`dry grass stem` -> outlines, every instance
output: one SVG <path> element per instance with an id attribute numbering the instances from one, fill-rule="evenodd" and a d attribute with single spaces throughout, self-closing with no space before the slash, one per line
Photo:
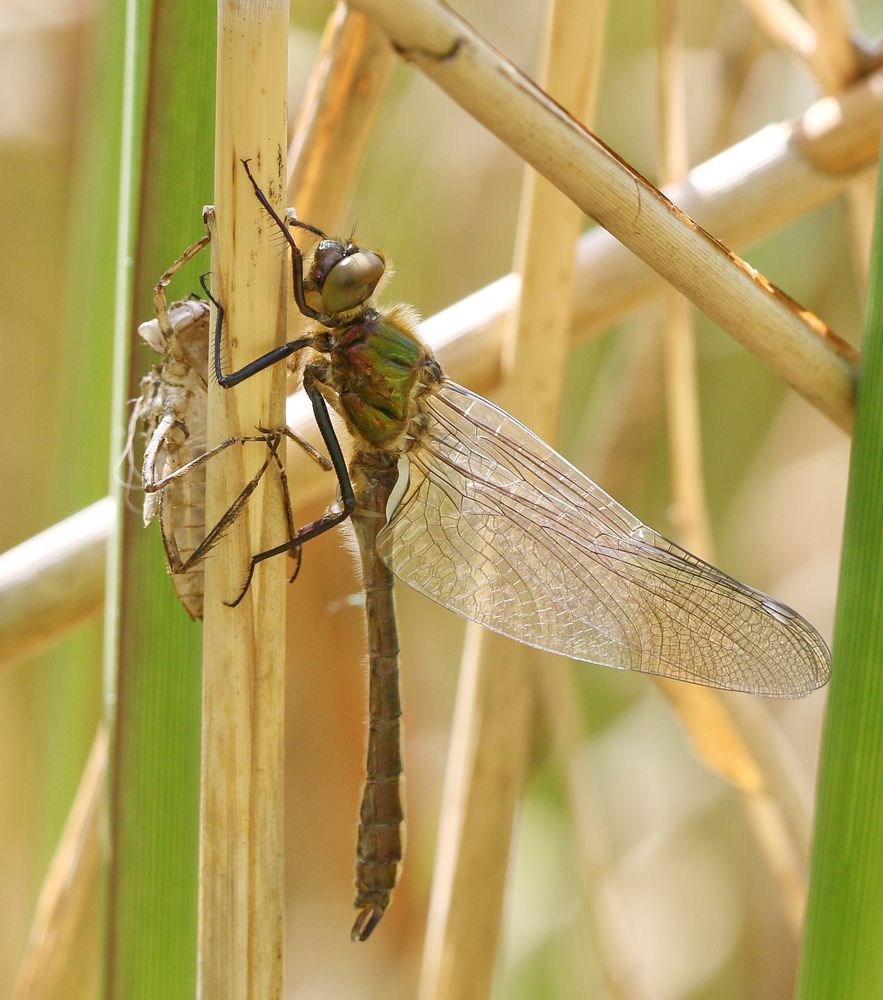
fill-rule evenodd
<path id="1" fill-rule="evenodd" d="M 646 429 L 654 425 L 663 406 L 662 344 L 654 329 L 648 322 L 636 326 L 629 336 L 615 339 L 596 376 L 595 387 L 580 418 L 576 439 L 583 442 L 577 465 L 590 471 L 612 496 L 628 496 L 634 492 L 637 470 L 646 469 L 648 458 L 657 445 Z M 604 433 L 596 433 L 600 426 Z"/>
<path id="2" fill-rule="evenodd" d="M 284 590 L 285 559 L 272 559 L 258 567 L 248 593 L 235 609 L 224 605 L 241 594 L 251 556 L 285 540 L 287 529 L 277 482 L 264 483 L 206 565 L 198 962 L 198 992 L 204 998 L 278 997 L 282 990 L 283 842 Z M 240 161 L 247 157 L 273 205 L 283 210 L 285 176 L 288 3 L 283 0 L 225 0 L 219 6 L 215 194 L 216 225 L 212 234 L 212 287 L 225 310 L 225 368 L 229 373 L 283 340 L 288 295 L 286 265 Z M 277 427 L 283 423 L 284 370 L 279 365 L 229 391 L 210 384 L 208 445 L 262 426 Z M 255 470 L 247 464 L 260 456 L 230 448 L 207 472 L 207 519 L 214 523 Z"/>
<path id="3" fill-rule="evenodd" d="M 761 29 L 774 45 L 791 52 L 806 63 L 811 63 L 817 46 L 816 37 L 812 27 L 794 6 L 786 0 L 742 0 L 742 4 L 752 15 Z"/>
<path id="4" fill-rule="evenodd" d="M 777 872 L 779 856 L 795 859 L 785 887 L 789 907 L 793 896 L 790 886 L 803 883 L 809 847 L 810 811 L 806 775 L 794 758 L 794 752 L 762 700 L 728 695 L 689 685 L 658 681 L 663 693 L 670 699 L 696 751 L 711 768 L 748 796 L 749 822 L 755 817 L 755 801 L 771 799 L 780 817 L 779 842 L 791 844 L 787 852 L 767 849 L 765 830 L 757 829 L 771 868 Z M 610 484 L 614 493 L 631 489 L 630 471 L 644 463 L 647 437 L 643 432 L 660 408 L 659 377 L 660 360 L 657 341 L 648 329 L 624 342 L 606 366 L 608 373 L 597 390 L 597 398 L 603 401 L 607 432 L 593 437 L 595 443 L 588 464 L 602 483 Z M 585 418 L 586 425 L 596 427 L 602 420 L 591 406 Z"/>
<path id="5" fill-rule="evenodd" d="M 853 37 L 854 17 L 852 6 L 847 2 L 821 4 L 814 0 L 806 4 L 808 15 L 815 29 L 817 44 L 811 64 L 828 93 L 839 94 L 856 79 L 861 71 L 862 53 L 856 48 Z M 876 202 L 876 179 L 873 174 L 856 178 L 850 185 L 847 194 L 855 255 L 863 275 L 867 275 Z"/>
<path id="6" fill-rule="evenodd" d="M 581 888 L 581 911 L 579 923 L 581 941 L 591 940 L 594 954 L 610 997 L 620 1000 L 640 996 L 633 981 L 635 964 L 634 943 L 628 931 L 628 919 L 608 877 L 614 866 L 614 859 L 608 843 L 608 833 L 603 816 L 603 807 L 596 790 L 601 787 L 603 776 L 592 767 L 590 754 L 586 752 L 585 728 L 579 712 L 580 696 L 571 664 L 550 664 L 537 673 L 541 708 L 552 750 L 565 781 L 571 820 L 573 852 Z"/>
<path id="7" fill-rule="evenodd" d="M 100 815 L 107 764 L 107 733 L 101 725 L 96 734 L 77 792 L 54 857 L 44 879 L 29 939 L 12 994 L 12 1000 L 55 1000 L 96 995 L 99 977 L 99 934 Z"/>
<path id="8" fill-rule="evenodd" d="M 713 549 L 704 482 L 695 339 L 689 303 L 676 291 L 670 289 L 664 297 L 663 338 L 665 349 L 665 362 L 667 402 L 666 411 L 672 485 L 672 508 L 671 519 L 680 542 L 691 551 L 713 562 Z"/>
<path id="9" fill-rule="evenodd" d="M 778 734 L 776 723 L 761 703 L 750 717 L 740 710 L 741 700 L 728 694 L 657 678 L 658 686 L 680 719 L 695 751 L 715 772 L 731 782 L 741 793 L 748 823 L 760 852 L 778 887 L 789 926 L 793 933 L 792 946 L 796 947 L 806 895 L 806 852 L 809 833 L 809 816 L 805 810 L 792 810 L 790 815 L 782 803 L 792 804 L 799 799 L 798 779 L 777 756 L 780 752 L 787 758 L 789 751 Z"/>
<path id="10" fill-rule="evenodd" d="M 851 426 L 853 385 L 849 348 L 817 317 L 800 306 L 705 231 L 554 102 L 448 9 L 424 0 L 408 0 L 393 8 L 376 0 L 357 0 L 354 5 L 370 14 L 388 31 L 397 49 L 475 117 L 662 276 L 840 426 Z"/>
<path id="11" fill-rule="evenodd" d="M 836 92 L 856 78 L 861 69 L 862 53 L 857 49 L 853 39 L 855 27 L 854 13 L 851 0 L 803 0 L 806 16 L 815 33 L 816 45 L 811 66 L 828 91 Z"/>
<path id="12" fill-rule="evenodd" d="M 733 782 L 743 795 L 742 800 L 755 840 L 778 884 L 795 939 L 805 895 L 805 872 L 783 816 L 770 797 L 760 757 L 750 738 L 757 730 L 740 731 L 739 716 L 729 711 L 733 700 L 719 692 L 657 679 L 658 685 L 675 710 L 700 756 L 716 771 Z M 669 448 L 676 538 L 692 551 L 709 561 L 714 559 L 702 461 L 698 377 L 694 334 L 689 303 L 676 291 L 670 288 L 665 296 L 663 318 Z M 662 0 L 660 11 L 661 176 L 666 184 L 680 181 L 687 173 L 686 85 L 682 44 L 682 9 L 680 0 Z"/>
<path id="13" fill-rule="evenodd" d="M 330 232 L 337 232 L 365 150 L 393 63 L 393 54 L 385 35 L 362 14 L 354 11 L 341 1 L 328 21 L 317 61 L 306 91 L 289 149 L 288 202 L 295 206 L 301 218 Z"/>
<path id="14" fill-rule="evenodd" d="M 876 178 L 870 174 L 865 174 L 853 180 L 847 194 L 853 250 L 860 274 L 866 279 L 868 274 L 873 231 L 874 209 L 876 194 Z"/>
<path id="15" fill-rule="evenodd" d="M 746 247 L 791 223 L 845 192 L 862 169 L 874 167 L 879 153 L 883 107 L 883 72 L 876 72 L 837 97 L 826 97 L 812 104 L 799 119 L 769 125 L 691 170 L 684 183 L 666 190 L 672 201 L 728 246 Z M 574 319 L 582 335 L 599 330 L 639 307 L 666 286 L 662 278 L 606 231 L 596 229 L 581 238 L 578 249 L 580 279 L 575 288 Z M 850 397 L 829 401 L 830 408 L 853 404 Z M 837 383 L 832 370 L 831 384 Z"/>
<path id="16" fill-rule="evenodd" d="M 509 842 L 529 748 L 534 712 L 534 665 L 538 654 L 470 623 L 454 724 L 445 793 L 446 816 L 442 823 L 421 979 L 421 997 L 479 996 L 492 984 L 509 863 Z M 572 245 L 582 224 L 579 210 L 548 183 L 527 170 L 522 197 L 514 270 L 522 276 L 520 304 L 507 326 L 504 344 L 504 375 L 500 395 L 502 404 L 546 439 L 555 440 L 568 351 L 573 272 Z M 550 3 L 541 76 L 550 93 L 572 105 L 585 105 L 584 114 L 592 115 L 597 90 L 606 7 L 604 1 L 580 6 Z M 594 51 L 586 56 L 585 39 L 594 39 Z M 506 660 L 507 671 L 499 670 L 500 660 Z M 560 673 L 549 671 L 549 684 Z"/>
<path id="17" fill-rule="evenodd" d="M 490 995 L 501 918 L 500 901 L 508 868 L 509 829 L 501 830 L 501 818 L 511 820 L 511 804 L 521 792 L 521 762 L 515 767 L 497 751 L 528 728 L 530 701 L 518 687 L 524 680 L 524 670 L 511 662 L 513 650 L 507 648 L 506 684 L 489 682 L 488 672 L 479 668 L 480 649 L 489 634 L 469 627 L 463 658 L 444 788 L 419 994 L 421 1000 L 478 998 Z M 482 776 L 480 781 L 468 780 L 474 774 Z"/>
<path id="18" fill-rule="evenodd" d="M 107 542 L 113 524 L 114 506 L 111 499 L 105 498 L 26 541 L 0 556 L 0 664 L 11 666 L 46 649 L 61 637 L 101 613 L 103 599 Z"/>
<path id="19" fill-rule="evenodd" d="M 702 462 L 697 362 L 692 317 L 688 304 L 677 291 L 669 289 L 664 297 L 663 330 L 667 400 L 666 410 L 672 484 L 673 520 L 679 540 L 691 551 L 707 559 L 713 558 Z M 688 171 L 686 108 L 686 86 L 682 37 L 682 9 L 679 0 L 663 0 L 660 4 L 659 84 L 660 102 L 660 175 L 664 185 L 682 181 Z"/>
<path id="20" fill-rule="evenodd" d="M 807 857 L 810 820 L 804 772 L 792 762 L 793 752 L 761 700 L 722 694 L 703 688 L 669 682 L 661 684 L 664 694 L 670 697 L 694 748 L 710 767 L 748 795 L 770 793 L 781 808 L 783 820 L 803 866 Z M 648 436 L 643 432 L 661 407 L 659 342 L 648 329 L 631 338 L 611 357 L 595 396 L 604 407 L 605 434 L 593 436 L 594 446 L 586 462 L 601 483 L 610 484 L 614 493 L 631 490 L 630 471 L 644 463 Z M 584 419 L 587 426 L 595 427 L 603 422 L 595 407 L 590 407 Z"/>
<path id="21" fill-rule="evenodd" d="M 702 558 L 713 559 L 712 537 L 708 516 L 702 464 L 696 354 L 689 304 L 676 290 L 669 288 L 663 298 L 663 348 L 667 404 L 666 409 L 672 483 L 673 519 L 678 540 Z M 763 782 L 750 752 L 729 717 L 717 691 L 689 687 L 657 677 L 657 683 L 677 713 L 698 753 L 719 773 L 735 783 L 746 795 L 755 792 Z M 660 175 L 667 184 L 679 181 L 688 172 L 684 67 L 682 45 L 681 9 L 678 0 L 664 0 L 660 6 Z"/>
<path id="22" fill-rule="evenodd" d="M 295 207 L 298 217 L 334 235 L 339 231 L 393 64 L 393 55 L 385 35 L 362 14 L 352 10 L 340 0 L 328 20 L 289 145 L 287 204 Z M 308 319 L 292 308 L 288 317 L 289 340 L 310 326 Z M 311 410 L 307 421 L 312 427 L 314 420 Z"/>
<path id="23" fill-rule="evenodd" d="M 764 791 L 746 799 L 749 823 L 755 838 L 762 848 L 764 860 L 778 890 L 786 925 L 792 936 L 790 952 L 796 958 L 806 907 L 808 874 L 805 859 L 800 856 L 784 822 L 781 808 L 774 795 Z M 785 960 L 784 951 L 780 957 Z"/>
<path id="24" fill-rule="evenodd" d="M 775 802 L 794 852 L 794 864 L 800 876 L 801 883 L 805 883 L 810 849 L 812 798 L 812 778 L 798 758 L 796 750 L 776 719 L 772 718 L 765 701 L 730 695 L 725 698 L 729 716 L 735 720 L 740 734 L 751 747 L 753 758 L 763 776 L 764 785 L 758 792 L 758 798 L 768 795 Z"/>

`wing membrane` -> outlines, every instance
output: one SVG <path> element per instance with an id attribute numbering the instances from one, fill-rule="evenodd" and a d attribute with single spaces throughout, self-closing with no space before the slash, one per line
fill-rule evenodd
<path id="1" fill-rule="evenodd" d="M 378 538 L 378 553 L 397 577 L 452 611 L 528 645 L 611 667 L 654 673 L 714 687 L 781 697 L 798 697 L 827 682 L 831 658 L 820 635 L 792 609 L 729 577 L 646 526 L 510 415 L 447 379 L 424 403 L 429 418 L 427 431 L 411 452 L 414 486 Z"/>

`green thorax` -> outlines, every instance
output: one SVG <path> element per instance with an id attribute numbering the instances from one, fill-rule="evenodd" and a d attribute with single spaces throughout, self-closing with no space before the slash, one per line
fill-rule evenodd
<path id="1" fill-rule="evenodd" d="M 393 313 L 383 315 L 370 308 L 337 334 L 332 352 L 332 371 L 342 413 L 352 431 L 371 447 L 382 449 L 395 446 L 407 431 L 414 409 L 414 400 L 427 364 L 431 363 L 432 355 L 409 328 L 410 324 Z"/>

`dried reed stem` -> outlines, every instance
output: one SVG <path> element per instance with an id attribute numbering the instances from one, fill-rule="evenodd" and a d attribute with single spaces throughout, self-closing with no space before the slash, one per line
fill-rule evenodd
<path id="1" fill-rule="evenodd" d="M 491 991 L 509 863 L 509 842 L 529 748 L 535 704 L 534 665 L 539 654 L 470 623 L 457 703 L 445 792 L 446 813 L 441 826 L 420 989 L 423 998 L 481 996 Z M 502 404 L 546 439 L 555 439 L 569 340 L 573 256 L 570 249 L 582 223 L 579 211 L 548 183 L 527 170 L 523 190 L 514 270 L 522 275 L 521 304 L 507 327 Z M 545 86 L 561 100 L 593 110 L 599 74 L 606 2 L 576 6 L 561 2 L 549 4 L 542 74 Z M 546 671 L 547 684 L 561 675 Z M 594 43 L 592 53 L 586 54 L 586 39 Z"/>
<path id="2" fill-rule="evenodd" d="M 63 635 L 96 616 L 102 608 L 107 542 L 114 515 L 113 502 L 107 497 L 0 555 L 0 664 L 11 666 L 23 659 L 35 656 Z"/>
<path id="3" fill-rule="evenodd" d="M 302 103 L 289 150 L 288 196 L 302 219 L 333 233 L 338 229 L 373 127 L 380 101 L 393 66 L 393 54 L 385 34 L 367 18 L 340 2 L 328 20 L 319 55 Z"/>
<path id="4" fill-rule="evenodd" d="M 203 999 L 282 996 L 283 855 L 284 559 L 272 559 L 258 568 L 247 595 L 235 609 L 224 605 L 240 594 L 251 556 L 285 539 L 286 527 L 277 482 L 265 482 L 206 565 L 198 963 L 198 993 Z M 288 295 L 284 262 L 240 161 L 246 157 L 272 203 L 282 210 L 285 178 L 288 11 L 287 0 L 223 0 L 219 7 L 215 193 L 216 226 L 212 235 L 212 288 L 225 310 L 225 369 L 231 371 L 272 348 L 283 338 Z M 208 446 L 231 436 L 282 425 L 284 370 L 277 366 L 228 391 L 212 383 L 209 399 Z M 215 522 L 253 473 L 259 456 L 242 449 L 227 449 L 222 459 L 210 464 L 207 477 L 207 521 Z"/>
<path id="5" fill-rule="evenodd" d="M 861 170 L 875 165 L 879 155 L 883 101 L 883 71 L 877 71 L 837 96 L 815 101 L 797 120 L 772 123 L 692 169 L 684 182 L 666 190 L 672 201 L 727 246 L 745 247 L 786 226 L 843 193 Z M 580 278 L 575 289 L 574 315 L 584 335 L 602 329 L 647 301 L 665 286 L 662 278 L 606 231 L 597 229 L 582 238 L 578 247 Z M 829 401 L 829 408 L 853 404 L 851 396 Z"/>
<path id="6" fill-rule="evenodd" d="M 734 700 L 719 692 L 657 678 L 658 686 L 674 708 L 698 753 L 719 774 L 733 782 L 743 796 L 743 805 L 759 848 L 777 880 L 791 926 L 796 936 L 805 892 L 805 869 L 783 816 L 769 792 L 762 765 L 751 742 L 753 728 L 744 733 L 731 709 Z M 693 552 L 710 561 L 715 561 L 704 486 L 695 342 L 689 305 L 678 292 L 670 288 L 665 297 L 664 331 L 668 426 L 671 458 L 674 517 L 678 540 Z M 687 173 L 686 85 L 682 41 L 682 5 L 680 0 L 662 0 L 660 11 L 661 176 L 666 183 L 679 182 Z"/>
<path id="7" fill-rule="evenodd" d="M 804 0 L 803 4 L 808 22 L 814 30 L 816 42 L 811 65 L 828 91 L 838 92 L 845 84 L 854 80 L 860 71 L 863 55 L 854 42 L 855 18 L 851 0 Z"/>
<path id="8" fill-rule="evenodd" d="M 795 7 L 786 0 L 742 0 L 742 5 L 753 15 L 761 29 L 774 44 L 793 53 L 806 62 L 810 62 L 816 50 L 817 42 L 815 33 L 811 26 Z"/>
<path id="9" fill-rule="evenodd" d="M 99 726 L 70 812 L 57 848 L 43 883 L 27 947 L 12 994 L 12 1000 L 50 1000 L 65 996 L 92 996 L 97 989 L 98 969 L 100 834 L 101 805 L 107 766 L 107 734 L 104 726 Z"/>
<path id="10" fill-rule="evenodd" d="M 667 398 L 666 408 L 672 485 L 673 519 L 680 541 L 690 550 L 707 559 L 713 559 L 702 460 L 697 366 L 692 316 L 688 305 L 678 291 L 671 289 L 665 294 L 663 325 Z M 686 87 L 682 37 L 682 12 L 680 0 L 663 0 L 660 4 L 659 84 L 660 102 L 660 175 L 664 185 L 682 181 L 688 171 L 686 105 Z"/>
<path id="11" fill-rule="evenodd" d="M 849 348 L 819 319 L 800 306 L 696 224 L 647 181 L 555 103 L 447 8 L 424 0 L 404 0 L 393 7 L 378 0 L 353 0 L 353 5 L 371 15 L 388 32 L 397 49 L 474 116 L 688 298 L 843 428 L 851 427 L 854 381 Z"/>
<path id="12" fill-rule="evenodd" d="M 820 3 L 816 0 L 809 0 L 806 4 L 807 15 L 815 33 L 816 43 L 809 64 L 829 93 L 839 94 L 860 75 L 865 56 L 854 40 L 854 12 L 849 1 Z M 850 185 L 847 194 L 855 255 L 863 275 L 867 277 L 876 202 L 876 179 L 872 174 L 856 178 Z"/>

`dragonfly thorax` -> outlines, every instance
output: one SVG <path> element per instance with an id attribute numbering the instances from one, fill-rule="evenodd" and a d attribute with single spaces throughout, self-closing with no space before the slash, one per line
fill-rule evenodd
<path id="1" fill-rule="evenodd" d="M 410 311 L 393 309 L 382 313 L 372 309 L 367 309 L 336 334 L 331 355 L 331 372 L 340 410 L 351 431 L 370 448 L 395 453 L 402 450 L 417 410 L 417 399 L 438 368 L 433 355 L 413 332 Z"/>

